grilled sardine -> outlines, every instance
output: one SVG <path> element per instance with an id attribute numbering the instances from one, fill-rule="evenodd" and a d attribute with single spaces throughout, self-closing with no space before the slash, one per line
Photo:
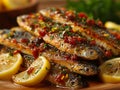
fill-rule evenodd
<path id="1" fill-rule="evenodd" d="M 73 29 L 74 32 L 78 31 L 84 36 L 87 38 L 92 39 L 94 39 L 97 45 L 103 47 L 105 50 L 110 51 L 115 55 L 119 55 L 120 53 L 120 45 L 116 38 L 105 29 L 101 23 L 102 22 L 97 22 L 96 24 L 94 20 L 89 20 L 86 15 L 82 14 L 75 14 L 75 12 L 73 11 L 69 11 L 64 9 L 50 8 L 49 8 L 47 9 L 40 10 L 40 13 L 44 14 L 43 15 L 48 17 L 54 19 L 54 21 L 69 25 L 71 25 Z"/>
<path id="2" fill-rule="evenodd" d="M 65 67 L 58 65 L 60 64 L 54 64 L 56 63 L 51 62 L 51 68 L 49 73 L 45 79 L 46 80 L 50 82 L 50 83 L 60 87 L 69 88 L 81 88 L 89 86 L 87 85 L 89 84 L 85 81 L 83 81 L 81 76 L 75 73 L 71 72 Z M 33 56 L 27 54 L 21 53 L 21 54 L 23 58 L 23 62 L 21 66 L 21 70 L 18 72 L 20 72 L 28 68 L 33 61 L 35 60 Z M 17 50 L 13 49 L 12 49 L 2 45 L 0 45 L 0 53 L 10 53 L 10 55 L 15 54 L 13 53 Z M 65 78 L 62 78 L 63 77 Z"/>
<path id="3" fill-rule="evenodd" d="M 99 55 L 99 54 L 96 50 L 96 49 L 92 47 L 91 42 L 91 41 L 82 36 L 81 36 L 80 32 L 79 35 L 77 32 L 73 32 L 72 28 L 70 27 L 72 26 L 67 25 L 54 22 L 50 21 L 52 20 L 48 18 L 42 16 L 41 14 L 37 13 L 38 14 L 34 14 L 31 16 L 27 15 L 18 17 L 18 24 L 26 30 L 30 32 L 36 36 L 39 37 L 43 38 L 43 39 L 45 42 L 50 44 L 54 46 L 60 50 L 71 54 L 74 54 L 80 57 L 84 58 L 88 60 L 93 60 L 98 59 Z M 34 23 L 35 22 L 37 23 Z"/>
<path id="4" fill-rule="evenodd" d="M 13 32 L 11 31 L 12 32 L 10 36 L 8 38 L 7 35 L 9 35 L 7 31 L 7 33 L 5 33 L 6 31 L 2 30 L 0 36 L 1 37 L 0 40 L 0 44 L 2 44 L 9 47 L 14 48 L 22 52 L 27 54 L 34 55 L 35 57 L 39 55 L 39 54 L 44 56 L 49 60 L 64 66 L 71 70 L 73 72 L 74 72 L 84 75 L 88 75 L 86 76 L 97 74 L 97 70 L 98 71 L 96 66 L 92 64 L 85 62 L 86 63 L 80 62 L 79 61 L 79 60 L 77 56 L 75 55 L 70 54 L 60 51 L 56 48 L 50 45 L 45 43 L 42 41 L 40 42 L 39 38 L 38 40 L 34 39 L 32 40 L 30 37 L 25 39 L 25 42 L 24 40 L 21 42 L 22 37 L 19 36 L 23 35 L 19 33 L 21 32 L 22 33 L 24 32 L 24 34 L 28 32 L 26 32 L 15 29 L 17 30 L 15 31 L 16 30 L 12 30 L 16 32 Z M 19 32 L 18 36 L 17 34 L 17 40 L 16 37 L 16 33 Z M 15 40 L 15 42 L 12 41 Z M 21 39 L 18 38 L 20 37 Z M 28 40 L 30 39 L 31 41 Z M 8 32 L 10 33 L 10 31 Z"/>

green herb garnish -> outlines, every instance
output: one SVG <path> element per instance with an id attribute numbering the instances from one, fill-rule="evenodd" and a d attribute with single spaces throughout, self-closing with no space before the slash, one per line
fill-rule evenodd
<path id="1" fill-rule="evenodd" d="M 53 40 L 54 38 L 54 36 L 52 34 L 50 37 L 50 40 Z"/>

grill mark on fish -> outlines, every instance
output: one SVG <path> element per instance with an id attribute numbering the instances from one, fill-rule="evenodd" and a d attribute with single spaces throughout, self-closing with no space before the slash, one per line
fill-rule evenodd
<path id="1" fill-rule="evenodd" d="M 112 34 L 113 37 L 116 42 L 120 45 L 120 32 L 118 30 L 114 30 L 108 29 L 108 31 L 111 35 Z M 112 38 L 112 37 L 111 36 L 111 38 Z"/>
<path id="2" fill-rule="evenodd" d="M 45 43 L 48 43 L 54 46 L 60 50 L 66 52 L 71 53 L 69 54 L 74 54 L 78 56 L 89 60 L 93 60 L 98 58 L 98 53 L 96 51 L 89 47 L 83 46 L 82 45 L 80 46 L 73 47 L 69 44 L 68 43 L 64 43 L 64 40 L 60 39 L 57 35 L 58 34 L 52 34 L 54 35 L 51 34 L 49 35 L 45 35 L 45 37 L 43 37 L 43 40 L 47 42 Z M 50 35 L 51 37 L 51 35 L 55 37 L 51 40 Z"/>
<path id="3" fill-rule="evenodd" d="M 63 65 L 69 69 L 71 69 L 71 71 L 84 75 L 88 76 L 92 75 L 97 74 L 97 67 L 95 65 L 88 63 L 83 63 L 78 61 L 80 60 L 75 60 L 75 61 L 73 60 L 77 58 L 75 57 L 74 59 L 70 58 L 74 55 L 66 54 L 68 53 L 61 54 L 64 53 L 55 48 L 50 46 L 50 45 L 47 46 L 50 47 L 45 50 L 41 52 L 37 51 L 36 53 L 38 53 L 46 57 L 51 61 L 55 61 L 54 62 L 59 64 L 62 65 Z M 35 48 L 30 49 L 32 48 L 28 46 L 30 45 L 27 46 L 27 44 L 21 42 L 19 43 L 14 43 L 10 41 L 15 38 L 10 39 L 9 37 L 9 39 L 6 37 L 2 38 L 4 37 L 3 36 L 7 34 L 3 34 L 3 35 L 0 35 L 1 38 L 0 39 L 0 44 L 6 45 L 6 46 L 14 48 L 24 53 L 28 54 L 33 55 L 32 50 Z M 54 58 L 57 57 L 56 54 L 57 51 L 59 51 L 59 53 L 57 53 L 59 57 L 59 59 L 55 58 L 57 59 Z M 36 47 L 40 47 L 41 44 L 38 45 L 40 46 L 34 46 Z M 67 57 L 65 56 L 69 56 L 69 58 Z M 73 64 L 72 66 L 71 68 L 71 64 Z M 4 32 L 3 29 L 2 32 Z M 53 56 L 48 56 L 51 55 Z M 21 35 L 20 33 L 19 35 Z M 11 36 L 12 38 L 12 35 Z M 69 59 L 66 59 L 67 58 Z"/>
<path id="4" fill-rule="evenodd" d="M 81 75 L 71 72 L 67 68 L 62 66 L 58 64 L 56 64 L 52 62 L 51 63 L 51 67 L 50 71 L 45 79 L 46 80 L 55 85 L 58 86 L 66 88 L 75 88 L 73 89 L 77 88 L 81 88 L 89 86 L 87 85 L 89 84 L 85 81 L 83 81 Z M 32 63 L 34 60 L 35 60 L 33 56 L 27 54 L 21 53 L 21 54 L 23 58 L 23 62 L 21 66 L 21 70 L 19 72 L 26 70 Z M 12 49 L 8 47 L 1 45 L 0 46 L 0 53 L 14 53 L 15 49 Z M 65 77 L 63 78 L 58 76 L 61 76 L 60 75 Z"/>
<path id="5" fill-rule="evenodd" d="M 53 73 L 51 74 L 47 77 L 49 80 L 49 81 L 54 82 L 56 82 L 54 83 L 58 86 L 56 87 L 60 87 L 64 88 L 68 87 L 73 88 L 71 87 L 75 88 L 79 88 L 77 87 L 82 88 L 88 86 L 88 82 L 87 84 L 86 81 L 83 81 L 82 77 L 75 73 L 71 72 L 66 68 L 62 66 L 58 65 L 60 64 L 51 63 L 52 67 L 52 70 L 51 68 L 50 73 Z M 63 79 L 61 78 L 64 77 Z M 56 79 L 53 79 L 54 78 Z"/>
<path id="6" fill-rule="evenodd" d="M 17 44 L 18 42 L 20 42 L 20 38 L 22 38 L 22 36 L 24 36 L 24 35 L 21 34 L 26 34 L 24 32 L 20 32 L 20 29 L 15 28 L 17 29 L 17 32 L 16 31 L 15 32 L 14 31 L 6 30 L 5 29 L 0 31 L 0 42 L 2 45 L 6 45 L 10 47 L 15 48 L 16 49 L 22 50 L 23 53 L 31 53 L 32 54 L 31 50 L 26 46 L 24 44 L 26 43 L 20 44 L 21 43 Z M 31 38 L 28 39 L 32 40 L 32 35 Z M 27 38 L 27 36 L 24 37 Z M 11 40 L 10 38 L 12 38 Z M 11 37 L 11 36 L 13 36 Z M 19 33 L 19 34 L 18 33 Z M 29 34 L 29 33 L 28 34 Z"/>
<path id="7" fill-rule="evenodd" d="M 92 48 L 90 46 L 90 40 L 85 40 L 86 38 L 82 36 L 76 32 L 72 32 L 71 30 L 71 26 L 68 26 L 63 24 L 52 22 L 50 21 L 52 20 L 47 21 L 43 20 L 45 21 L 38 20 L 38 16 L 37 16 L 35 15 L 39 15 L 37 14 L 33 14 L 34 18 L 31 18 L 36 20 L 36 17 L 37 17 L 37 21 L 35 21 L 41 23 L 48 24 L 45 27 L 40 25 L 39 27 L 38 24 L 39 23 L 35 24 L 32 22 L 30 22 L 34 20 L 30 20 L 29 22 L 29 18 L 27 21 L 28 14 L 26 17 L 25 15 L 17 18 L 17 20 L 20 26 L 24 28 L 24 29 L 38 37 L 41 35 L 38 33 L 42 32 L 42 34 L 45 33 L 47 33 L 43 36 L 42 37 L 45 42 L 50 44 L 58 48 L 58 49 L 71 54 L 76 54 L 76 55 L 89 60 L 93 60 L 97 59 L 100 55 L 98 55 L 98 52 Z M 72 37 L 74 40 L 74 37 L 78 39 L 83 39 L 80 41 L 76 41 L 72 42 L 72 38 L 69 44 L 68 41 L 66 44 L 65 39 L 65 37 Z M 74 47 L 71 48 L 71 43 L 74 44 L 75 44 Z M 80 43 L 79 44 L 77 47 L 76 43 Z M 57 37 L 55 37 L 57 32 L 57 35 L 58 33 Z M 31 26 L 35 27 L 36 28 L 31 28 L 33 27 Z M 70 35 L 70 34 L 74 34 L 75 35 Z M 41 17 L 41 14 L 39 14 L 40 15 Z M 36 27 L 37 24 L 37 28 Z M 85 42 L 87 41 L 87 43 Z M 31 25 L 32 23 L 32 26 Z M 83 48 L 80 48 L 81 47 Z M 71 49 L 68 49 L 69 48 Z"/>
<path id="8" fill-rule="evenodd" d="M 46 50 L 48 51 L 42 53 L 42 55 L 49 59 L 54 60 L 52 61 L 63 66 L 67 67 L 70 71 L 85 75 L 86 75 L 88 76 L 93 74 L 94 76 L 94 73 L 97 73 L 97 69 L 95 65 L 86 62 L 77 60 L 73 61 L 74 60 L 66 60 L 65 55 L 61 55 L 61 52 L 60 51 L 56 51 L 56 52 L 51 49 L 50 50 Z M 86 73 L 87 70 L 87 74 Z"/>
<path id="9" fill-rule="evenodd" d="M 109 50 L 111 50 L 114 54 L 115 55 L 119 55 L 120 53 L 120 46 L 116 44 L 113 38 L 109 38 L 108 36 L 109 40 L 105 39 L 103 35 L 98 31 L 94 29 L 89 26 L 86 26 L 78 20 L 77 20 L 76 16 L 74 17 L 75 19 L 71 20 L 70 20 L 66 18 L 65 17 L 65 13 L 67 12 L 66 10 L 56 9 L 53 10 L 49 9 L 43 9 L 45 10 L 40 10 L 40 14 L 41 13 L 45 16 L 49 17 L 53 19 L 57 22 L 59 22 L 65 24 L 71 25 L 74 31 L 74 32 L 79 31 L 81 34 L 89 39 L 93 39 L 95 40 L 97 45 L 100 46 L 104 47 L 104 49 Z M 101 29 L 100 31 L 106 30 L 104 31 L 104 35 L 105 34 L 111 35 L 109 36 L 112 37 L 112 35 L 108 33 L 106 29 Z M 82 26 L 76 25 L 80 23 L 80 24 Z M 73 15 L 75 15 L 74 12 Z M 75 20 L 77 21 L 74 21 Z"/>

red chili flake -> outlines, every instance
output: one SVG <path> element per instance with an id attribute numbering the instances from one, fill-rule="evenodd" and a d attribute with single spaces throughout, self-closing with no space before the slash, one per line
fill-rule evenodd
<path id="1" fill-rule="evenodd" d="M 101 37 L 97 34 L 93 32 L 92 34 L 95 38 L 99 38 Z"/>
<path id="2" fill-rule="evenodd" d="M 65 44 L 66 43 L 70 43 L 72 45 L 76 45 L 78 40 L 78 38 L 77 37 L 65 36 L 64 39 Z"/>
<path id="3" fill-rule="evenodd" d="M 79 14 L 78 12 L 78 16 L 81 18 L 88 18 L 88 17 L 84 12 L 80 12 Z"/>
<path id="4" fill-rule="evenodd" d="M 31 43 L 28 45 L 31 49 L 35 47 L 35 44 L 33 43 Z"/>
<path id="5" fill-rule="evenodd" d="M 34 47 L 33 51 L 32 49 L 32 53 L 35 59 L 36 58 L 37 58 L 39 54 L 39 49 L 36 47 Z"/>
<path id="6" fill-rule="evenodd" d="M 67 60 L 70 60 L 70 58 L 71 60 L 70 55 L 66 55 L 63 57 Z"/>
<path id="7" fill-rule="evenodd" d="M 111 57 L 112 56 L 112 52 L 109 50 L 110 51 L 106 51 L 105 54 L 106 57 Z"/>
<path id="8" fill-rule="evenodd" d="M 38 28 L 39 26 L 39 24 L 35 24 L 35 28 Z"/>
<path id="9" fill-rule="evenodd" d="M 88 29 L 84 32 L 86 32 L 86 34 L 91 35 L 91 30 Z"/>
<path id="10" fill-rule="evenodd" d="M 44 17 L 41 15 L 39 15 L 38 19 L 44 21 Z"/>
<path id="11" fill-rule="evenodd" d="M 34 68 L 35 67 L 31 67 L 27 70 L 27 74 L 29 74 L 29 75 L 33 72 Z"/>
<path id="12" fill-rule="evenodd" d="M 119 41 L 120 39 L 120 34 L 116 34 L 116 37 Z"/>
<path id="13" fill-rule="evenodd" d="M 65 15 L 67 19 L 72 20 L 74 20 L 75 16 L 73 12 L 74 11 L 66 11 Z"/>
<path id="14" fill-rule="evenodd" d="M 85 39 L 78 37 L 77 40 L 78 42 L 82 42 L 80 43 L 87 41 Z"/>
<path id="15" fill-rule="evenodd" d="M 74 61 L 78 59 L 77 55 L 72 55 L 71 57 L 71 61 L 72 60 Z"/>
<path id="16" fill-rule="evenodd" d="M 26 38 L 23 38 L 19 41 L 23 43 L 28 43 L 30 41 Z"/>
<path id="17" fill-rule="evenodd" d="M 17 43 L 17 40 L 16 39 L 12 39 L 11 42 L 13 43 Z"/>
<path id="18" fill-rule="evenodd" d="M 55 80 L 59 83 L 64 83 L 65 74 L 64 76 L 64 74 L 60 74 L 56 76 Z"/>
<path id="19" fill-rule="evenodd" d="M 64 42 L 67 43 L 69 43 L 68 38 L 66 35 L 64 38 Z"/>
<path id="20" fill-rule="evenodd" d="M 41 37 L 45 36 L 47 32 L 45 28 L 40 30 L 39 29 L 39 33 L 40 37 Z"/>
<path id="21" fill-rule="evenodd" d="M 30 27 L 33 29 L 35 29 L 35 24 L 30 24 Z"/>
<path id="22" fill-rule="evenodd" d="M 69 37 L 68 39 L 70 44 L 74 45 L 78 42 L 76 42 L 76 38 L 72 37 Z"/>
<path id="23" fill-rule="evenodd" d="M 22 51 L 16 50 L 12 53 L 15 54 L 20 53 Z"/>
<path id="24" fill-rule="evenodd" d="M 95 21 L 93 19 L 89 19 L 86 21 L 88 25 L 95 25 Z"/>
<path id="25" fill-rule="evenodd" d="M 96 41 L 95 40 L 91 40 L 90 43 L 90 45 L 96 45 Z"/>
<path id="26" fill-rule="evenodd" d="M 103 27 L 103 25 L 102 21 L 98 20 L 97 23 L 97 24 L 99 27 Z"/>

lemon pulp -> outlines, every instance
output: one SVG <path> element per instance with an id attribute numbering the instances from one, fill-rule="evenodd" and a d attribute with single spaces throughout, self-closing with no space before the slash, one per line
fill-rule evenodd
<path id="1" fill-rule="evenodd" d="M 0 79 L 10 79 L 11 78 L 13 74 L 17 73 L 19 69 L 22 62 L 22 56 L 18 53 L 14 55 L 10 55 L 9 53 L 2 53 L 4 54 L 0 54 Z"/>
<path id="2" fill-rule="evenodd" d="M 39 56 L 31 65 L 27 70 L 17 74 L 13 76 L 13 81 L 18 84 L 29 86 L 31 86 L 39 83 L 44 79 L 48 72 L 50 68 L 50 64 L 48 60 L 44 57 L 43 56 Z"/>
<path id="3" fill-rule="evenodd" d="M 110 60 L 109 60 L 104 63 L 99 67 L 100 71 L 100 77 L 103 82 L 110 83 L 119 83 L 120 81 L 120 58 L 115 58 Z"/>

